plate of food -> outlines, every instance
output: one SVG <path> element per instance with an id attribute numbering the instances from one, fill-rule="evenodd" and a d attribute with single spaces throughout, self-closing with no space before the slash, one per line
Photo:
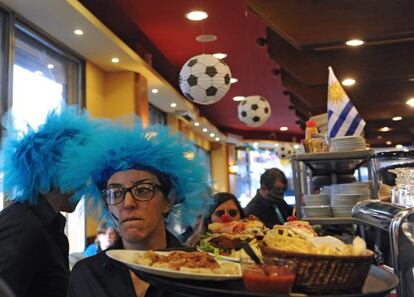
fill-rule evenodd
<path id="1" fill-rule="evenodd" d="M 110 258 L 123 263 L 130 267 L 131 269 L 169 278 L 182 279 L 217 281 L 239 279 L 241 278 L 241 269 L 238 263 L 217 260 L 212 256 L 204 252 L 195 252 L 173 251 L 164 252 L 148 250 L 149 251 L 135 250 L 109 250 L 105 252 Z"/>
<path id="2" fill-rule="evenodd" d="M 263 237 L 267 230 L 263 223 L 254 216 L 249 216 L 249 217 L 241 220 L 226 222 L 219 222 L 208 224 L 208 231 L 197 245 L 197 250 L 207 252 L 220 259 L 238 262 L 243 255 L 242 245 L 248 243 L 253 250 L 260 256 L 259 242 Z"/>

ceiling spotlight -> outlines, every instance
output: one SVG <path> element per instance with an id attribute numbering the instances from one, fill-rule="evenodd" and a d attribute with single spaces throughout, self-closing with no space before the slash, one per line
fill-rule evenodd
<path id="1" fill-rule="evenodd" d="M 194 126 L 198 127 L 199 125 L 200 127 L 200 123 L 198 122 L 194 122 Z"/>
<path id="2" fill-rule="evenodd" d="M 238 82 L 238 79 L 233 77 L 230 79 L 230 83 L 233 84 Z"/>
<path id="3" fill-rule="evenodd" d="M 203 43 L 210 42 L 217 40 L 217 36 L 213 34 L 202 34 L 204 35 L 200 35 L 196 37 L 196 41 Z"/>
<path id="4" fill-rule="evenodd" d="M 220 141 L 220 138 L 219 137 L 215 137 L 215 141 Z"/>
<path id="5" fill-rule="evenodd" d="M 173 102 L 173 103 L 170 104 L 171 107 L 174 108 L 178 105 L 177 104 Z"/>
<path id="6" fill-rule="evenodd" d="M 160 93 L 159 92 L 159 90 L 155 88 L 154 88 L 150 91 L 154 94 Z"/>
<path id="7" fill-rule="evenodd" d="M 215 137 L 215 133 L 210 133 L 210 135 L 209 133 L 210 137 L 213 137 L 211 138 Z"/>
<path id="8" fill-rule="evenodd" d="M 350 86 L 354 85 L 356 81 L 354 79 L 350 78 L 347 78 L 342 81 L 342 85 L 346 86 Z"/>
<path id="9" fill-rule="evenodd" d="M 280 126 L 280 131 L 288 131 L 288 127 L 282 126 L 281 128 Z"/>
<path id="10" fill-rule="evenodd" d="M 209 16 L 208 15 L 206 12 L 202 11 L 194 10 L 196 11 L 191 11 L 185 14 L 185 16 L 188 20 L 195 21 L 200 21 L 205 19 Z"/>
<path id="11" fill-rule="evenodd" d="M 74 30 L 73 34 L 74 33 L 76 35 L 80 36 L 84 34 L 84 32 L 82 31 L 83 30 L 78 29 Z"/>
<path id="12" fill-rule="evenodd" d="M 120 59 L 116 57 L 114 57 L 111 59 L 112 63 L 116 63 L 114 64 L 119 63 Z"/>
<path id="13" fill-rule="evenodd" d="M 398 121 L 402 120 L 402 117 L 400 116 L 396 116 L 392 118 L 392 121 Z"/>
<path id="14" fill-rule="evenodd" d="M 386 141 L 385 144 L 387 145 L 391 145 L 393 143 L 390 141 Z"/>
<path id="15" fill-rule="evenodd" d="M 274 146 L 277 147 L 280 145 L 277 143 L 275 143 Z"/>
<path id="16" fill-rule="evenodd" d="M 227 54 L 225 53 L 217 53 L 213 54 L 214 57 L 218 59 L 223 59 L 227 57 Z"/>
<path id="17" fill-rule="evenodd" d="M 384 126 L 386 127 L 379 128 L 378 131 L 383 132 L 387 132 L 391 131 L 391 128 Z"/>
<path id="18" fill-rule="evenodd" d="M 346 45 L 356 47 L 356 46 L 360 46 L 364 44 L 364 41 L 363 41 L 359 39 L 351 39 L 353 40 L 348 40 L 346 43 Z"/>
<path id="19" fill-rule="evenodd" d="M 295 144 L 293 145 L 294 149 L 298 150 L 300 147 L 300 145 L 299 144 Z"/>
<path id="20" fill-rule="evenodd" d="M 399 144 L 398 144 L 394 147 L 397 149 L 402 149 L 403 147 L 403 145 Z"/>
<path id="21" fill-rule="evenodd" d="M 235 96 L 234 98 L 233 96 L 233 101 L 241 101 L 245 100 L 245 96 Z"/>
<path id="22" fill-rule="evenodd" d="M 205 133 L 207 133 L 208 129 L 207 128 L 203 128 L 202 131 Z"/>
<path id="23" fill-rule="evenodd" d="M 49 69 L 53 69 L 55 67 L 54 64 L 48 64 L 47 67 Z"/>
<path id="24" fill-rule="evenodd" d="M 407 103 L 410 107 L 414 107 L 414 96 L 413 98 L 409 98 L 406 102 L 406 105 Z"/>
<path id="25" fill-rule="evenodd" d="M 383 139 L 383 136 L 379 135 L 375 138 L 377 138 L 379 140 Z"/>

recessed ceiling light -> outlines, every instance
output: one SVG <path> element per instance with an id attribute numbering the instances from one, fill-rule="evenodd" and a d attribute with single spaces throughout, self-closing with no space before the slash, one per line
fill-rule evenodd
<path id="1" fill-rule="evenodd" d="M 199 125 L 200 127 L 200 123 L 198 122 L 194 122 L 194 126 L 198 127 Z"/>
<path id="2" fill-rule="evenodd" d="M 177 104 L 173 102 L 173 103 L 170 104 L 171 107 L 174 108 L 178 105 Z"/>
<path id="3" fill-rule="evenodd" d="M 76 35 L 80 36 L 84 34 L 84 32 L 82 31 L 83 30 L 78 29 L 74 30 L 73 34 L 74 33 Z"/>
<path id="4" fill-rule="evenodd" d="M 245 100 L 245 96 L 235 96 L 234 98 L 233 96 L 233 101 L 241 101 Z"/>
<path id="5" fill-rule="evenodd" d="M 391 128 L 384 126 L 386 127 L 379 128 L 378 131 L 382 132 L 386 132 L 391 131 Z"/>
<path id="6" fill-rule="evenodd" d="M 210 42 L 217 40 L 217 36 L 213 34 L 202 34 L 204 35 L 200 35 L 196 37 L 196 41 L 203 43 Z"/>
<path id="7" fill-rule="evenodd" d="M 346 43 L 346 45 L 351 46 L 360 46 L 364 44 L 364 41 L 363 41 L 359 39 L 351 39 L 353 40 L 348 40 Z"/>
<path id="8" fill-rule="evenodd" d="M 190 20 L 193 21 L 200 21 L 205 19 L 209 16 L 208 15 L 206 12 L 198 10 L 194 10 L 196 11 L 191 11 L 185 14 L 185 17 Z"/>
<path id="9" fill-rule="evenodd" d="M 400 116 L 396 116 L 392 118 L 392 121 L 398 121 L 402 120 L 402 117 Z"/>
<path id="10" fill-rule="evenodd" d="M 202 131 L 205 133 L 207 133 L 208 129 L 207 128 L 203 128 Z"/>
<path id="11" fill-rule="evenodd" d="M 159 90 L 155 88 L 154 88 L 150 91 L 154 94 L 160 93 L 159 92 Z"/>
<path id="12" fill-rule="evenodd" d="M 220 141 L 220 139 L 221 138 L 217 137 L 216 136 L 215 141 Z"/>
<path id="13" fill-rule="evenodd" d="M 375 138 L 377 138 L 379 140 L 383 139 L 383 136 L 379 135 Z"/>
<path id="14" fill-rule="evenodd" d="M 299 144 L 294 144 L 293 146 L 295 150 L 296 148 L 296 150 L 300 148 L 300 145 Z"/>
<path id="15" fill-rule="evenodd" d="M 54 65 L 52 64 L 48 64 L 47 67 L 49 69 L 53 69 L 54 67 Z"/>
<path id="16" fill-rule="evenodd" d="M 210 137 L 213 137 L 211 138 L 215 137 L 215 133 L 210 133 Z"/>
<path id="17" fill-rule="evenodd" d="M 114 57 L 111 59 L 112 63 L 119 63 L 120 59 L 116 57 Z"/>
<path id="18" fill-rule="evenodd" d="M 395 148 L 400 149 L 404 148 L 403 147 L 403 145 L 399 144 L 398 143 L 395 147 Z"/>
<path id="19" fill-rule="evenodd" d="M 230 79 L 230 83 L 233 84 L 238 82 L 238 79 L 233 77 Z"/>
<path id="20" fill-rule="evenodd" d="M 280 131 L 288 131 L 288 127 L 282 126 L 284 127 L 280 127 Z"/>
<path id="21" fill-rule="evenodd" d="M 277 143 L 275 143 L 274 146 L 277 147 L 280 145 Z"/>
<path id="22" fill-rule="evenodd" d="M 414 96 L 413 98 L 409 98 L 406 102 L 406 104 L 407 104 L 412 107 L 414 107 Z"/>
<path id="23" fill-rule="evenodd" d="M 356 81 L 354 79 L 350 78 L 347 78 L 342 81 L 342 85 L 346 86 L 350 86 L 354 85 Z"/>
<path id="24" fill-rule="evenodd" d="M 225 53 L 217 53 L 213 54 L 214 57 L 218 59 L 223 59 L 227 57 L 227 54 Z"/>
<path id="25" fill-rule="evenodd" d="M 386 143 L 385 141 L 386 145 L 391 145 L 393 143 L 390 141 L 386 141 Z"/>

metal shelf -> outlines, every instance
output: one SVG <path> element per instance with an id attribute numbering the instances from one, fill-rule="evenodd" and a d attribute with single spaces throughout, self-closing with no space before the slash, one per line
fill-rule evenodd
<path id="1" fill-rule="evenodd" d="M 368 225 L 366 222 L 357 218 L 349 217 L 330 217 L 328 218 L 324 217 L 320 218 L 316 217 L 312 217 L 308 218 L 304 217 L 300 219 L 306 221 L 313 225 L 321 225 L 348 224 L 361 224 Z"/>

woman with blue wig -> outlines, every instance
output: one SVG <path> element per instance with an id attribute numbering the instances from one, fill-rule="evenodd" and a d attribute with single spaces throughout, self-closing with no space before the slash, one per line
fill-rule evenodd
<path id="1" fill-rule="evenodd" d="M 62 107 L 60 111 L 55 110 L 48 114 L 45 123 L 35 130 L 29 127 L 26 132 L 19 131 L 9 124 L 1 153 L 1 171 L 4 175 L 3 180 L 3 191 L 12 204 L 0 212 L 0 275 L 11 288 L 17 297 L 44 296 L 62 297 L 66 295 L 69 277 L 68 256 L 68 240 L 64 233 L 66 219 L 59 212 L 73 212 L 79 200 L 80 195 L 71 195 L 76 192 L 76 188 L 66 185 L 63 191 L 58 172 L 65 172 L 69 174 L 68 170 L 74 170 L 73 174 L 81 172 L 83 168 L 62 168 L 61 160 L 66 157 L 65 148 L 69 145 L 80 150 L 85 146 L 90 138 L 99 130 L 100 122 L 91 120 L 86 113 L 80 113 L 76 107 Z M 78 154 L 71 151 L 71 158 L 75 159 Z M 86 176 L 77 186 L 88 181 Z M 13 122 L 10 113 L 8 120 Z"/>
<path id="2" fill-rule="evenodd" d="M 81 163 L 75 158 L 66 160 L 67 166 L 90 168 L 91 174 L 91 181 L 82 191 L 105 219 L 111 218 L 119 233 L 120 239 L 111 247 L 117 249 L 148 250 L 156 250 L 181 247 L 181 243 L 167 230 L 167 226 L 174 227 L 174 222 L 178 223 L 184 228 L 195 223 L 197 216 L 205 211 L 209 202 L 206 170 L 199 159 L 195 155 L 194 147 L 182 139 L 180 135 L 173 135 L 166 127 L 158 126 L 143 128 L 138 121 L 130 128 L 116 126 L 96 135 L 94 142 L 85 153 Z M 68 292 L 69 297 L 80 296 L 84 297 L 95 296 L 161 296 L 170 296 L 170 293 L 163 292 L 141 280 L 124 265 L 111 259 L 104 253 L 77 262 L 72 272 Z M 84 177 L 69 170 L 61 175 L 64 183 L 81 187 Z"/>

